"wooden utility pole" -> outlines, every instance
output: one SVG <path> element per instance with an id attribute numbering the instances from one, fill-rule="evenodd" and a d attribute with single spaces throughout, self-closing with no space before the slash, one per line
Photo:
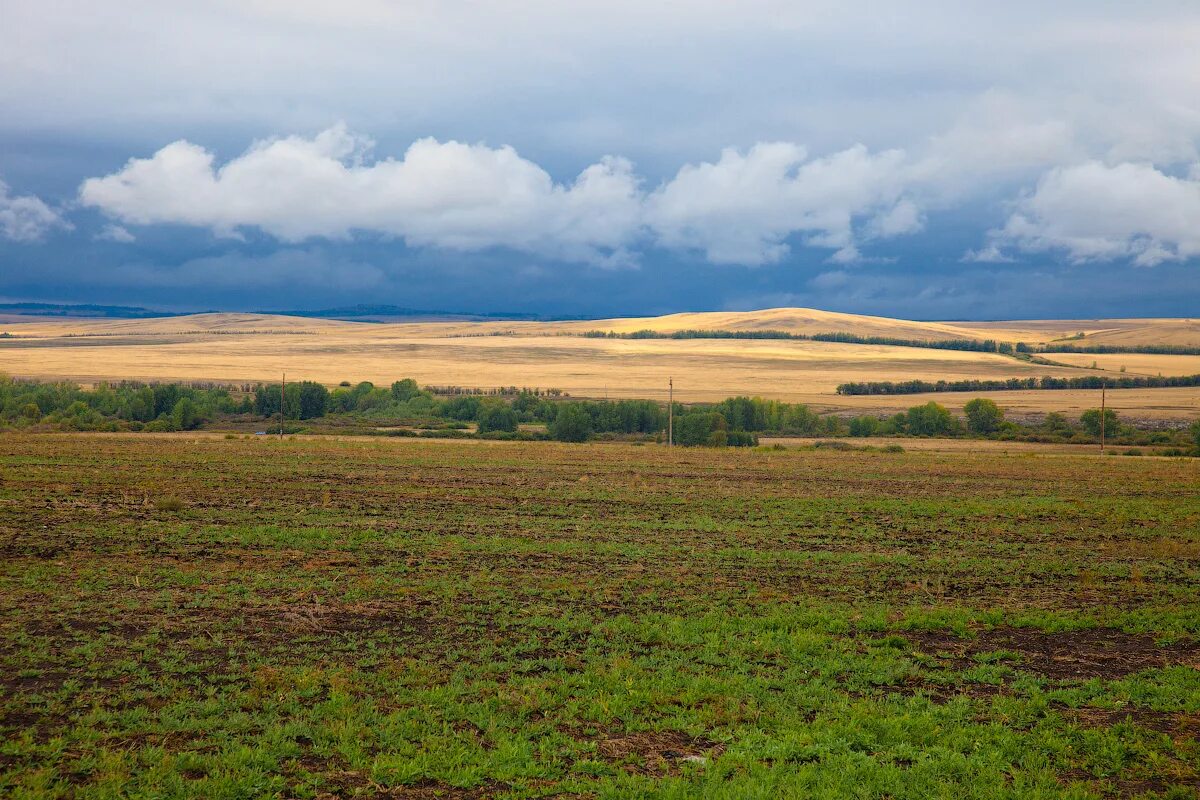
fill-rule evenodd
<path id="1" fill-rule="evenodd" d="M 1102 398 L 1100 418 L 1100 454 L 1103 455 L 1105 450 L 1106 418 L 1106 383 L 1102 378 Z"/>
<path id="2" fill-rule="evenodd" d="M 669 392 L 668 415 L 668 446 L 673 448 L 673 378 L 669 378 Z"/>
<path id="3" fill-rule="evenodd" d="M 286 371 L 282 372 L 281 387 L 281 396 L 280 419 L 280 439 L 283 440 L 284 436 L 284 415 L 286 379 Z"/>

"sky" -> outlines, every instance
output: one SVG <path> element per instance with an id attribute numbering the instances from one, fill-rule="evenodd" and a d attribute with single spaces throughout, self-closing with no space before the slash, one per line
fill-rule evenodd
<path id="1" fill-rule="evenodd" d="M 313 309 L 364 303 L 450 311 L 590 316 L 802 306 L 921 319 L 990 319 L 1197 315 L 1200 297 L 1200 3 L 1063 0 L 1059 2 L 744 2 L 361 0 L 237 0 L 190 3 L 6 0 L 0 7 L 0 300 L 140 305 L 169 310 Z"/>

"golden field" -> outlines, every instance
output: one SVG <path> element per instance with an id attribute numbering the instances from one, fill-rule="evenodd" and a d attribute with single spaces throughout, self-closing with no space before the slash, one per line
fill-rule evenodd
<path id="1" fill-rule="evenodd" d="M 582 338 L 583 331 L 776 330 L 810 334 L 841 331 L 864 335 L 921 339 L 984 338 L 1039 343 L 1085 332 L 1082 343 L 1200 345 L 1200 327 L 1189 320 L 1122 320 L 971 323 L 918 322 L 802 309 L 771 309 L 762 311 L 679 314 L 660 317 L 568 322 L 440 322 L 366 323 L 254 314 L 207 314 L 140 320 L 9 318 L 0 327 L 14 336 L 0 341 L 0 371 L 21 377 L 91 382 L 116 379 L 251 382 L 277 379 L 285 369 L 290 380 L 313 380 L 328 384 L 366 379 L 382 385 L 405 376 L 426 384 L 491 388 L 510 385 L 560 389 L 576 397 L 665 397 L 668 378 L 674 378 L 677 400 L 704 401 L 745 394 L 810 403 L 822 409 L 901 410 L 927 397 L 840 397 L 834 387 L 846 381 L 991 379 L 1099 374 L 1120 375 L 1192 374 L 1200 373 L 1200 356 L 1054 354 L 1048 357 L 1061 365 L 1036 365 L 996 354 L 915 348 L 781 340 L 637 340 Z M 1187 417 L 1200 413 L 1200 388 L 1111 391 L 1110 402 L 1117 410 L 1148 417 Z M 996 400 L 1014 412 L 1077 411 L 1097 405 L 1093 393 L 1066 391 L 993 392 Z M 971 396 L 938 394 L 938 401 L 957 408 Z"/>

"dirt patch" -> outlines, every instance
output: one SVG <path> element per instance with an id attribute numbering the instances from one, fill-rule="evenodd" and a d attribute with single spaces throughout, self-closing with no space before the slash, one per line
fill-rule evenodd
<path id="1" fill-rule="evenodd" d="M 1117 709 L 1084 708 L 1063 708 L 1062 713 L 1065 718 L 1080 726 L 1106 728 L 1128 721 L 1139 727 L 1170 735 L 1173 739 L 1192 740 L 1200 740 L 1200 714 L 1192 713 L 1178 713 L 1155 711 L 1133 707 Z"/>
<path id="2" fill-rule="evenodd" d="M 977 683 L 970 683 L 955 685 L 941 684 L 916 676 L 912 676 L 901 684 L 882 687 L 887 691 L 907 695 L 914 695 L 920 692 L 937 704 L 945 704 L 960 697 L 964 697 L 974 700 L 988 700 L 1005 693 L 1005 688 L 1001 685 Z"/>
<path id="3" fill-rule="evenodd" d="M 256 614 L 255 625 L 263 632 L 297 634 L 309 633 L 320 634 L 386 634 L 394 636 L 418 636 L 428 633 L 432 626 L 430 620 L 410 606 L 392 607 L 376 605 L 353 607 L 313 603 L 299 604 L 277 611 Z"/>
<path id="4" fill-rule="evenodd" d="M 1026 628 L 997 628 L 978 631 L 974 638 L 964 639 L 946 632 L 908 632 L 901 634 L 920 652 L 936 657 L 947 666 L 962 669 L 977 665 L 981 655 L 1005 650 L 1017 656 L 1005 664 L 1055 680 L 1117 679 L 1139 671 L 1181 664 L 1200 669 L 1200 645 L 1193 643 L 1161 646 L 1148 634 L 1131 634 L 1109 628 L 1102 628 L 1052 633 Z"/>
<path id="5" fill-rule="evenodd" d="M 0 712 L 0 731 L 8 730 L 7 737 L 14 738 L 23 735 L 29 735 L 33 741 L 42 744 L 50 740 L 67 723 L 67 717 L 62 714 L 32 711 L 15 711 L 13 712 Z"/>
<path id="6" fill-rule="evenodd" d="M 614 763 L 628 773 L 655 776 L 677 774 L 688 763 L 703 765 L 719 756 L 725 749 L 724 745 L 706 738 L 693 736 L 677 731 L 621 732 L 606 731 L 590 734 L 576 730 L 566 732 L 578 740 L 594 743 L 597 754 L 603 760 Z"/>
<path id="7" fill-rule="evenodd" d="M 1140 797 L 1147 794 L 1163 795 L 1177 789 L 1200 789 L 1200 780 L 1193 778 L 1187 778 L 1176 781 L 1169 781 L 1157 779 L 1098 778 L 1082 770 L 1070 770 L 1062 776 L 1061 781 L 1064 785 L 1083 783 L 1087 785 L 1089 790 L 1101 797 L 1110 798 L 1127 798 Z"/>
<path id="8" fill-rule="evenodd" d="M 378 785 L 360 772 L 346 771 L 332 776 L 330 790 L 317 794 L 317 800 L 341 800 L 346 797 L 361 800 L 482 800 L 495 797 L 508 790 L 504 786 L 492 783 L 470 788 L 453 787 L 439 782 L 427 780 L 408 785 L 393 787 L 385 787 Z"/>

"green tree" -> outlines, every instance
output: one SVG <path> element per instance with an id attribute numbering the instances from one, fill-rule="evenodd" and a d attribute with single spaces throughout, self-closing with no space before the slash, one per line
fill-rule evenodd
<path id="1" fill-rule="evenodd" d="M 992 400 L 985 398 L 976 398 L 966 403 L 964 409 L 967 419 L 967 428 L 974 433 L 986 435 L 998 431 L 1004 420 L 1004 413 Z"/>
<path id="2" fill-rule="evenodd" d="M 955 421 L 949 410 L 932 400 L 927 404 L 910 408 L 905 416 L 905 430 L 909 433 L 920 436 L 930 436 L 945 435 L 954 431 Z"/>
<path id="3" fill-rule="evenodd" d="M 261 417 L 268 418 L 279 414 L 280 404 L 280 384 L 257 385 L 255 392 L 255 413 Z"/>
<path id="4" fill-rule="evenodd" d="M 296 404 L 298 411 L 299 419 L 311 419 L 321 417 L 327 413 L 330 395 L 328 390 L 322 384 L 310 381 L 306 381 L 298 384 L 296 391 L 298 395 Z M 291 405 L 289 397 L 289 411 L 291 411 Z"/>
<path id="5" fill-rule="evenodd" d="M 499 432 L 515 432 L 518 427 L 518 416 L 507 404 L 495 403 L 482 406 L 478 418 L 478 433 Z"/>
<path id="6" fill-rule="evenodd" d="M 568 442 L 582 442 L 588 440 L 592 433 L 592 418 L 581 405 L 576 403 L 560 403 L 555 418 L 549 425 L 549 434 L 556 440 Z"/>
<path id="7" fill-rule="evenodd" d="M 416 381 L 410 378 L 406 378 L 395 382 L 391 385 L 391 390 L 392 398 L 398 402 L 404 402 L 419 394 L 420 390 Z"/>
<path id="8" fill-rule="evenodd" d="M 851 419 L 849 423 L 849 431 L 851 436 L 858 437 L 864 437 L 874 435 L 878 430 L 880 426 L 880 421 L 876 416 L 864 415 Z"/>
<path id="9" fill-rule="evenodd" d="M 1196 420 L 1190 427 L 1190 431 L 1196 446 L 1197 454 L 1200 455 L 1200 420 Z"/>
<path id="10" fill-rule="evenodd" d="M 442 416 L 461 421 L 469 421 L 477 418 L 480 407 L 480 399 L 472 395 L 463 395 L 445 401 L 441 410 Z"/>
<path id="11" fill-rule="evenodd" d="M 193 400 L 187 397 L 182 397 L 176 403 L 171 412 L 171 422 L 176 430 L 191 430 L 198 426 L 201 420 L 197 407 Z"/>
<path id="12" fill-rule="evenodd" d="M 1089 409 L 1080 416 L 1080 423 L 1089 434 L 1094 437 L 1099 437 L 1101 430 L 1101 409 Z M 1104 409 L 1104 429 L 1106 436 L 1115 436 L 1119 430 L 1119 419 L 1117 413 L 1111 409 Z"/>
<path id="13" fill-rule="evenodd" d="M 723 414 L 714 412 L 692 411 L 676 418 L 675 427 L 675 443 L 684 446 L 724 446 L 727 442 L 726 432 L 728 424 Z"/>
<path id="14" fill-rule="evenodd" d="M 528 390 L 523 390 L 513 400 L 511 404 L 513 410 L 519 415 L 527 419 L 532 418 L 539 405 L 540 401 L 536 394 Z"/>
<path id="15" fill-rule="evenodd" d="M 392 396 L 389 389 L 379 388 L 374 388 L 360 395 L 357 400 L 355 406 L 355 410 L 360 411 L 368 411 L 387 407 L 392 401 Z"/>

